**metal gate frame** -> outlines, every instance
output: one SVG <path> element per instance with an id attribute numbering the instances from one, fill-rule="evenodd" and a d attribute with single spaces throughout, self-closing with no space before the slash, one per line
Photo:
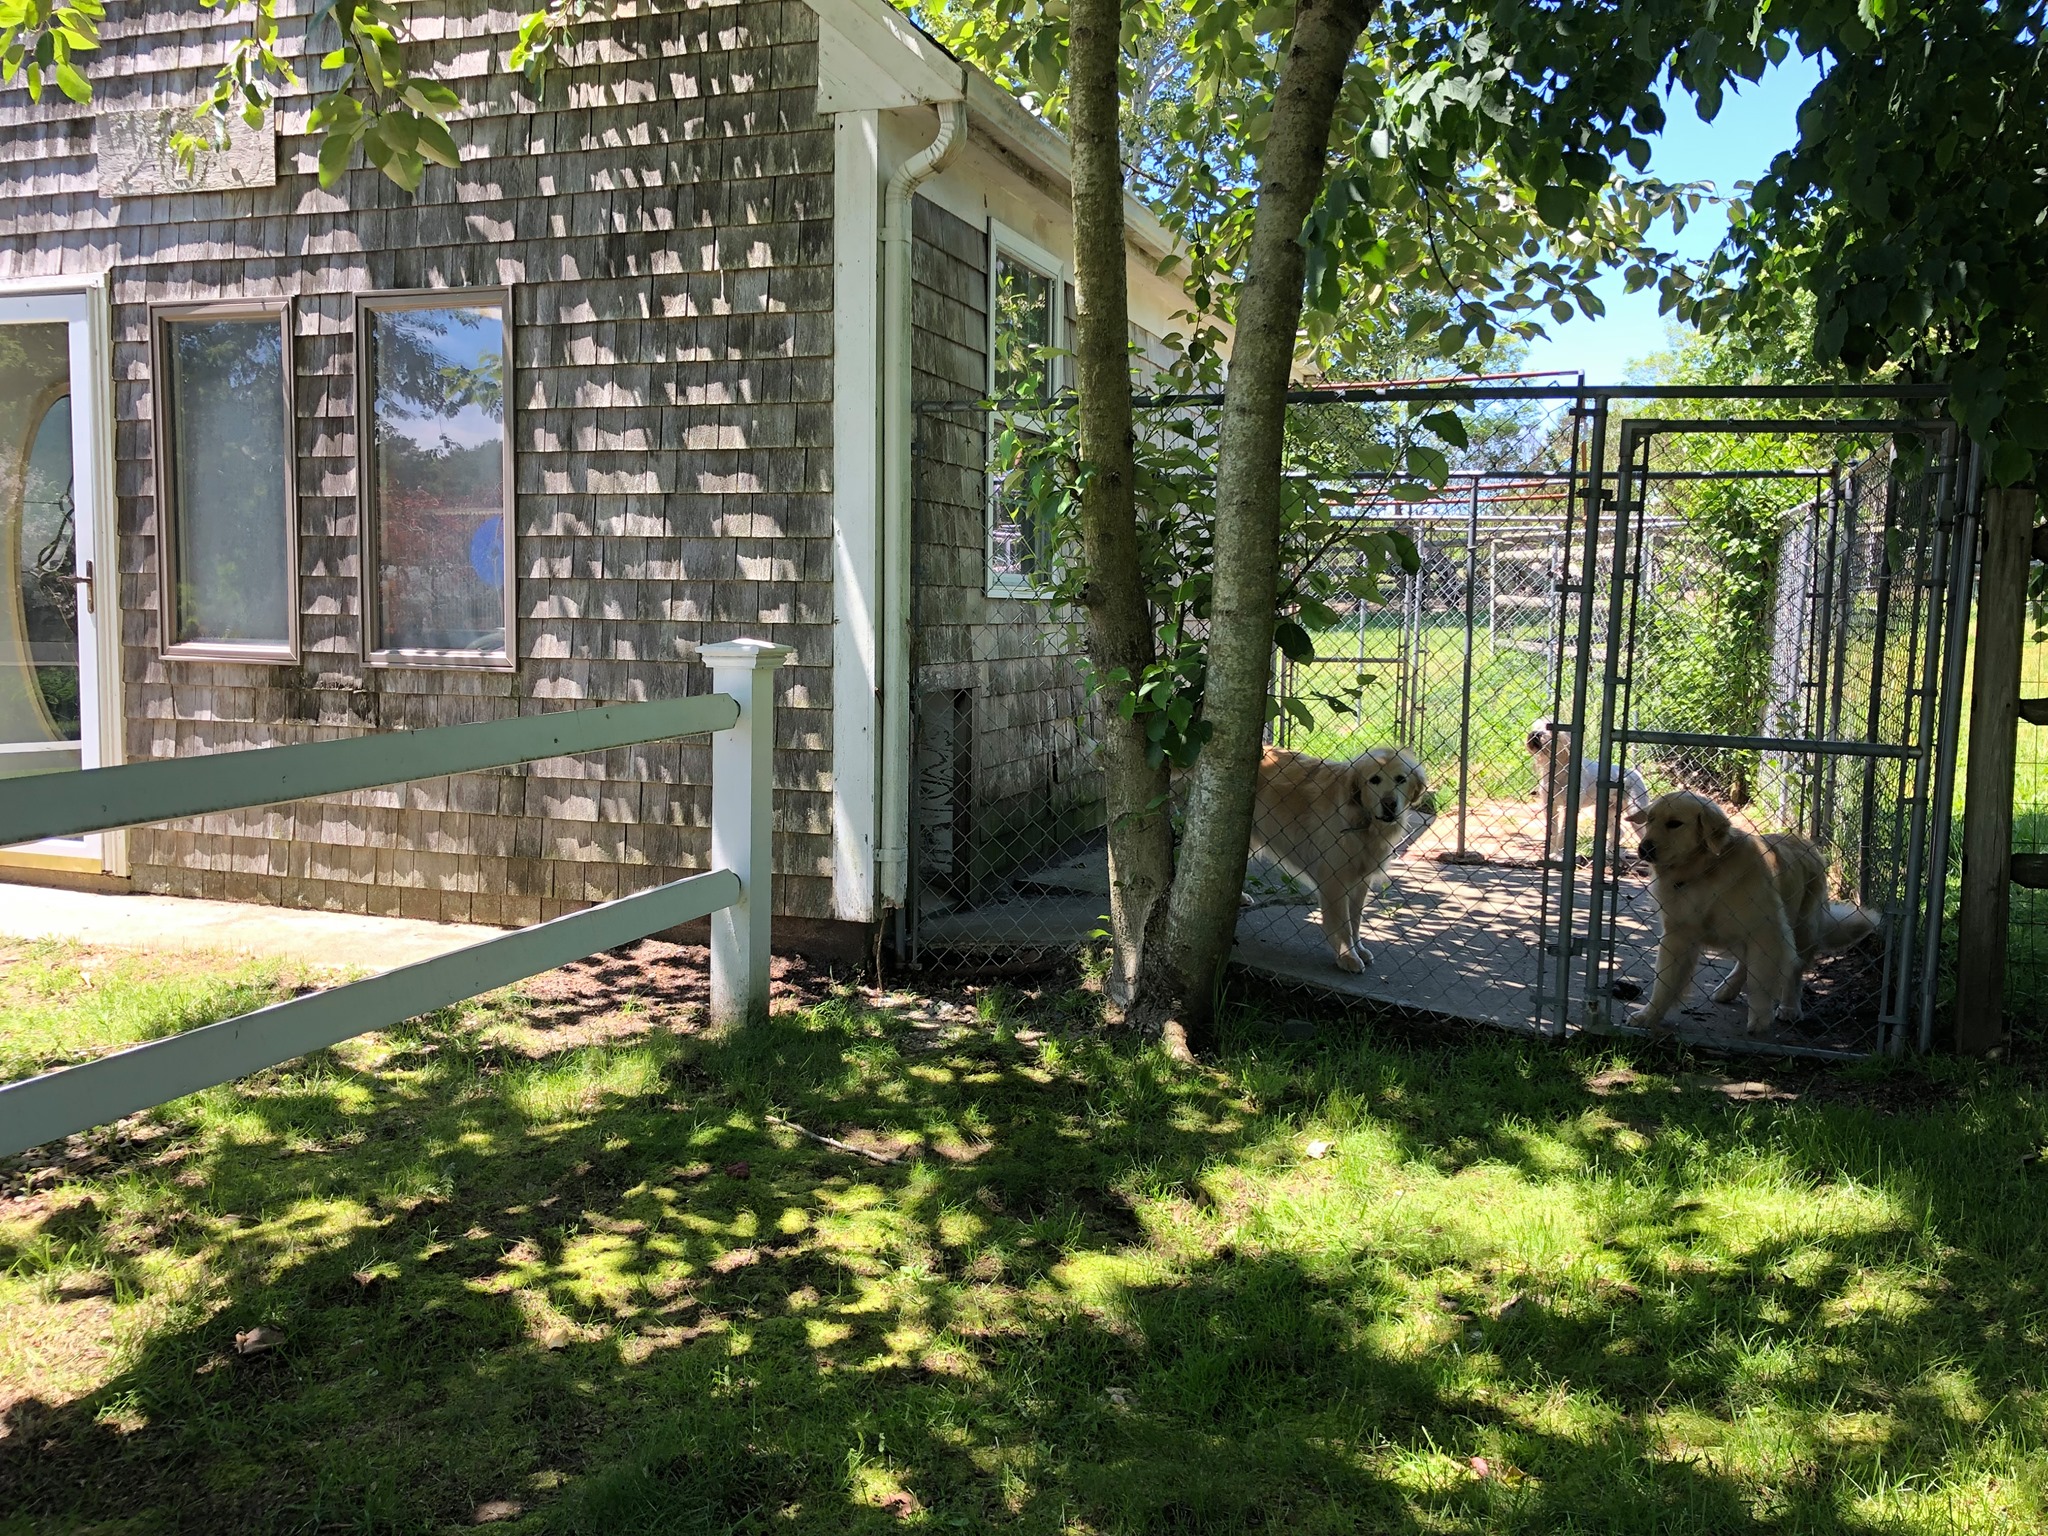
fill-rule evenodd
<path id="1" fill-rule="evenodd" d="M 1558 613 L 1561 630 L 1578 600 L 1569 725 L 1579 740 L 1593 739 L 1598 762 L 1620 763 L 1639 745 L 1773 750 L 1910 764 L 1913 777 L 1902 893 L 1907 918 L 1880 985 L 1879 1050 L 1901 1055 L 1910 1039 L 1923 1052 L 1931 1046 L 1952 798 L 1960 734 L 1962 657 L 1966 648 L 1975 550 L 1975 467 L 1956 423 L 1942 418 L 1612 418 L 1612 402 L 1638 395 L 1698 398 L 1680 387 L 1655 391 L 1603 390 L 1593 405 L 1592 454 L 1585 472 L 1583 561 L 1577 582 L 1565 582 Z M 1910 637 L 1919 677 L 1906 697 L 1917 706 L 1913 745 L 1635 729 L 1627 718 L 1634 682 L 1630 665 L 1643 571 L 1642 546 L 1633 536 L 1648 515 L 1651 446 L 1660 436 L 1761 434 L 1917 434 L 1929 442 L 1931 491 L 1928 613 Z M 1565 845 L 1550 864 L 1560 874 L 1556 926 L 1544 911 L 1545 950 L 1556 958 L 1554 995 L 1539 988 L 1539 1029 L 1561 1036 L 1577 1029 L 1640 1034 L 1614 1018 L 1617 874 L 1608 866 L 1610 799 L 1598 797 L 1585 879 L 1578 879 L 1579 780 L 1575 774 L 1566 788 Z M 1878 388 L 1730 391 L 1737 398 L 1938 399 L 1935 390 Z M 1611 561 L 1604 642 L 1598 665 L 1599 715 L 1595 732 L 1583 730 L 1595 672 L 1595 572 L 1603 553 Z M 1838 1056 L 1839 1052 L 1776 1043 L 1779 1053 Z M 1618 424 L 1616 468 L 1607 468 L 1605 443 Z M 1574 909 L 1584 902 L 1584 936 L 1575 931 Z M 1612 523 L 1603 542 L 1602 511 Z"/>

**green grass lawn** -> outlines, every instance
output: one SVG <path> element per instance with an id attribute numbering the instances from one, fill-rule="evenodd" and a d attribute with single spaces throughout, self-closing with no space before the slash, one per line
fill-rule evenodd
<path id="1" fill-rule="evenodd" d="M 1213 1068 L 1178 1071 L 1152 1050 L 1097 1031 L 1088 991 L 954 993 L 943 999 L 826 991 L 726 1045 L 688 1036 L 689 1008 L 613 966 L 569 1008 L 515 991 L 192 1098 L 44 1157 L 0 1164 L 0 1532 L 438 1531 L 499 1515 L 516 1531 L 1847 1532 L 2040 1531 L 2048 1521 L 2048 1164 L 2048 1104 L 2016 1077 L 1937 1067 L 1742 1084 L 1686 1064 L 1331 1022 L 1288 1044 L 1275 1014 L 1239 1007 Z M 21 1071 L 89 1031 L 99 1046 L 235 1008 L 290 983 L 270 970 L 0 949 L 0 1046 Z M 890 1161 L 819 1144 L 788 1121 Z"/>

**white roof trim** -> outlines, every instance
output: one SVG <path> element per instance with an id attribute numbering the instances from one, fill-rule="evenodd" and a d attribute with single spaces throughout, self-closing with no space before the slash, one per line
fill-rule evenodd
<path id="1" fill-rule="evenodd" d="M 964 98 L 966 69 L 885 0 L 806 0 L 819 19 L 819 111 L 826 115 L 853 110 L 886 110 Z"/>
<path id="2" fill-rule="evenodd" d="M 966 101 L 970 131 L 989 140 L 1064 191 L 1071 188 L 1071 154 L 1066 139 L 979 70 L 957 61 L 886 0 L 805 0 L 819 19 L 819 111 L 825 115 L 854 110 L 888 110 L 944 101 Z M 1156 260 L 1176 251 L 1176 240 L 1141 201 L 1125 193 L 1126 236 L 1141 251 Z"/>

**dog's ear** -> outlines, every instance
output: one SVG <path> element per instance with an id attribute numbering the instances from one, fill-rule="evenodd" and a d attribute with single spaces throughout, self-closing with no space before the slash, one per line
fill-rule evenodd
<path id="1" fill-rule="evenodd" d="M 1701 804 L 1700 821 L 1702 837 L 1708 851 L 1717 857 L 1726 853 L 1732 841 L 1733 831 L 1730 819 L 1724 810 L 1716 804 L 1703 800 Z"/>
<path id="2" fill-rule="evenodd" d="M 1648 806 L 1640 809 L 1627 811 L 1624 818 L 1630 825 L 1638 828 L 1645 827 L 1650 817 L 1650 812 Z"/>
<path id="3" fill-rule="evenodd" d="M 1346 781 L 1347 791 L 1341 803 L 1344 825 L 1354 828 L 1364 826 L 1374 819 L 1368 800 L 1367 780 L 1371 770 L 1369 760 L 1360 760 L 1352 765 Z"/>
<path id="4" fill-rule="evenodd" d="M 1426 773 L 1418 758 L 1412 753 L 1404 750 L 1398 760 L 1401 769 L 1408 776 L 1406 803 L 1412 807 L 1422 807 L 1429 804 L 1431 799 L 1431 787 Z"/>

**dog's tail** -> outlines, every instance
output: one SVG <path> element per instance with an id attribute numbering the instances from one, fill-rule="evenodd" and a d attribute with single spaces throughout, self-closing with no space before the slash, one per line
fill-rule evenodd
<path id="1" fill-rule="evenodd" d="M 1821 933 L 1821 945 L 1824 950 L 1835 951 L 1847 949 L 1878 933 L 1881 926 L 1879 916 L 1850 902 L 1836 901 L 1829 904 Z"/>

